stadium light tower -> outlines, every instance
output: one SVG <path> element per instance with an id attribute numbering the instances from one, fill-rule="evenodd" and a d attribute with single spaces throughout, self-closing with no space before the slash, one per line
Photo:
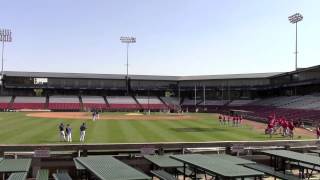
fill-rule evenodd
<path id="1" fill-rule="evenodd" d="M 1 57 L 2 62 L 0 63 L 2 63 L 1 70 L 1 80 L 3 76 L 4 64 L 4 48 L 5 42 L 10 42 L 12 41 L 11 30 L 7 29 L 0 29 L 0 42 L 2 42 L 2 57 L 1 55 L 2 59 Z"/>
<path id="2" fill-rule="evenodd" d="M 297 46 L 297 23 L 303 20 L 303 16 L 299 13 L 297 13 L 293 15 L 288 17 L 288 18 L 290 22 L 291 23 L 296 25 L 296 35 L 295 50 L 295 67 L 296 71 L 298 69 L 297 64 L 297 53 L 298 55 Z"/>
<path id="3" fill-rule="evenodd" d="M 127 91 L 127 96 L 129 93 L 129 87 L 128 83 L 129 77 L 129 70 L 128 72 L 129 68 L 128 70 L 129 62 L 129 56 L 128 51 L 130 42 L 131 43 L 136 43 L 136 38 L 134 37 L 126 37 L 122 36 L 121 38 L 120 36 L 120 39 L 122 43 L 126 43 L 127 48 L 126 55 L 127 53 L 126 60 L 126 75 Z"/>

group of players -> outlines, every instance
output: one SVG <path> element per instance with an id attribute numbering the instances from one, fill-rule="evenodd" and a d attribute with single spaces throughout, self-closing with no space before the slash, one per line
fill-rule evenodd
<path id="1" fill-rule="evenodd" d="M 60 142 L 66 141 L 68 142 L 72 142 L 72 129 L 70 124 L 67 124 L 65 128 L 65 126 L 64 123 L 60 123 L 59 127 L 58 128 L 59 130 Z M 80 142 L 84 142 L 86 133 L 86 130 L 87 128 L 85 123 L 82 123 L 80 127 Z"/>
<path id="2" fill-rule="evenodd" d="M 227 125 L 227 126 L 231 125 L 231 120 L 232 122 L 232 126 L 238 126 L 242 123 L 243 117 L 240 115 L 233 115 L 219 114 L 219 121 L 220 125 Z"/>
<path id="3" fill-rule="evenodd" d="M 270 139 L 272 136 L 272 135 L 276 133 L 278 129 L 280 131 L 279 133 L 283 135 L 281 136 L 293 138 L 295 126 L 294 125 L 293 120 L 288 120 L 284 117 L 281 117 L 277 118 L 274 113 L 274 115 L 270 115 L 268 118 L 268 124 L 266 130 L 265 128 L 265 133 L 270 135 Z"/>

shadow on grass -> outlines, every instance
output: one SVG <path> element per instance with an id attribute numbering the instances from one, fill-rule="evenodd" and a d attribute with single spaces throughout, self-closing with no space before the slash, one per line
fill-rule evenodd
<path id="1" fill-rule="evenodd" d="M 170 128 L 170 130 L 177 132 L 203 132 L 218 131 L 224 131 L 223 129 L 215 128 L 199 128 L 190 127 L 186 128 Z"/>

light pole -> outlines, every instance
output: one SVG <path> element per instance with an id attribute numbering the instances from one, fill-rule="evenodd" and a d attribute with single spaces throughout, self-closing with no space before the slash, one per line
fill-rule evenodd
<path id="1" fill-rule="evenodd" d="M 296 34 L 295 38 L 296 36 L 295 47 L 295 70 L 297 70 L 298 69 L 297 64 L 297 56 L 298 52 L 297 47 L 297 24 L 298 22 L 303 20 L 303 16 L 299 13 L 297 13 L 293 15 L 288 17 L 288 18 L 290 22 L 291 23 L 296 25 Z"/>
<path id="2" fill-rule="evenodd" d="M 129 93 L 129 73 L 128 69 L 129 63 L 129 56 L 128 51 L 130 42 L 131 43 L 136 43 L 136 38 L 134 37 L 120 37 L 120 39 L 122 43 L 126 43 L 127 48 L 126 55 L 127 53 L 126 62 L 127 62 L 126 65 L 126 82 L 127 92 L 127 96 Z"/>
<path id="3" fill-rule="evenodd" d="M 5 42 L 11 42 L 12 40 L 11 34 L 11 30 L 7 29 L 0 29 L 0 42 L 2 42 L 2 49 L 1 64 L 1 80 L 2 80 L 4 72 L 4 48 Z"/>

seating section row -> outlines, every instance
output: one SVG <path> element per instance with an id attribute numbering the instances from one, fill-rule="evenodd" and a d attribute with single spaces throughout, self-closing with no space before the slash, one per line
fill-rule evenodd
<path id="1" fill-rule="evenodd" d="M 15 97 L 9 96 L 0 96 L 0 109 L 13 109 L 17 110 L 22 109 L 39 109 L 62 110 L 68 110 L 75 111 L 83 109 L 88 110 L 96 109 L 103 110 L 140 110 L 138 109 L 163 110 L 170 108 L 157 97 L 147 97 L 143 96 L 135 98 L 131 96 L 109 96 L 105 97 L 101 96 L 51 96 L 47 99 L 46 97 L 33 97 L 19 96 Z"/>

